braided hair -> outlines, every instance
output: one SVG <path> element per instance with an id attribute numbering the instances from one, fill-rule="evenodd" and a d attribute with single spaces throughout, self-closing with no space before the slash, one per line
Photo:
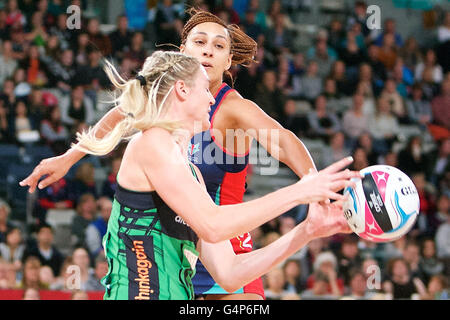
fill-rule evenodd
<path id="1" fill-rule="evenodd" d="M 165 103 L 177 80 L 181 79 L 189 86 L 193 86 L 195 77 L 201 65 L 197 59 L 178 52 L 168 51 L 156 51 L 147 58 L 142 69 L 135 79 L 126 80 L 121 77 L 115 68 L 110 62 L 106 61 L 105 71 L 113 85 L 120 91 L 120 95 L 112 101 L 117 105 L 125 117 L 118 123 L 102 138 L 97 138 L 94 126 L 90 128 L 87 132 L 77 133 L 78 144 L 72 146 L 83 152 L 96 155 L 105 155 L 112 151 L 122 139 L 130 139 L 136 132 L 145 130 L 154 127 L 160 127 L 172 132 L 180 128 L 181 124 L 174 121 L 162 119 L 166 110 Z"/>

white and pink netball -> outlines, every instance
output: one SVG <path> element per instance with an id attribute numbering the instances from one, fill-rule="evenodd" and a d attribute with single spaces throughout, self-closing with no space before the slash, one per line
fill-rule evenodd
<path id="1" fill-rule="evenodd" d="M 348 198 L 343 207 L 344 211 L 344 215 L 351 229 L 362 238 L 375 242 L 389 242 L 400 238 L 409 232 L 413 226 L 419 213 L 420 202 L 417 190 L 411 179 L 404 173 L 395 167 L 384 165 L 376 165 L 365 168 L 360 171 L 365 177 L 356 181 L 356 187 L 347 187 L 344 191 L 344 195 L 348 194 Z"/>

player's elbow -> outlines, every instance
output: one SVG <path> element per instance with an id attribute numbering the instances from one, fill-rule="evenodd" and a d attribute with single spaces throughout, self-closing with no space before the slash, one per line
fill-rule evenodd
<path id="1" fill-rule="evenodd" d="M 198 236 L 203 240 L 210 243 L 216 243 L 225 240 L 221 238 L 220 233 L 220 228 L 218 228 L 210 221 L 205 221 L 205 222 L 198 226 L 197 231 Z"/>

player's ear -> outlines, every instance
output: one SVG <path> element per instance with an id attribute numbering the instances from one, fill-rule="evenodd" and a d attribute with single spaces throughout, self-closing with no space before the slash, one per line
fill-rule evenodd
<path id="1" fill-rule="evenodd" d="M 184 44 L 181 44 L 179 48 L 180 48 L 179 51 L 180 49 L 180 53 L 184 53 L 185 49 L 186 48 Z"/>
<path id="2" fill-rule="evenodd" d="M 182 101 L 186 100 L 190 92 L 190 90 L 185 81 L 181 80 L 177 80 L 174 85 L 174 90 L 177 97 L 179 99 Z"/>

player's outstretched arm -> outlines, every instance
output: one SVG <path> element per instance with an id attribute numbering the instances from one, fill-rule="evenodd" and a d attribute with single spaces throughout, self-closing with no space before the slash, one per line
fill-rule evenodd
<path id="1" fill-rule="evenodd" d="M 354 160 L 350 158 L 345 158 L 318 172 L 310 173 L 298 182 L 256 199 L 239 204 L 216 206 L 209 195 L 193 177 L 175 143 L 168 132 L 163 129 L 153 128 L 144 133 L 140 144 L 136 143 L 133 147 L 132 154 L 140 160 L 139 166 L 143 169 L 156 191 L 166 204 L 186 221 L 202 239 L 213 243 L 229 239 L 238 235 L 248 232 L 300 204 L 322 201 L 326 199 L 340 200 L 344 197 L 337 192 L 350 185 L 355 185 L 350 179 L 361 177 L 359 172 L 342 170 Z M 148 156 L 148 150 L 152 149 L 151 157 Z"/>
<path id="2" fill-rule="evenodd" d="M 233 250 L 229 241 L 225 241 L 215 244 L 200 240 L 198 246 L 201 261 L 218 284 L 228 292 L 233 292 L 244 285 L 263 275 L 308 244 L 311 240 L 322 237 L 328 237 L 337 233 L 352 233 L 343 215 L 343 211 L 342 207 L 343 199 L 330 204 L 322 204 L 314 203 L 310 204 L 307 218 L 292 230 L 267 246 L 247 253 L 236 255 Z"/>
<path id="3" fill-rule="evenodd" d="M 33 193 L 37 186 L 40 190 L 44 188 L 64 177 L 73 165 L 85 156 L 85 153 L 72 147 L 63 154 L 62 155 L 49 158 L 42 160 L 38 166 L 36 166 L 31 174 L 19 183 L 22 186 L 29 186 L 29 192 Z M 101 138 L 107 134 L 111 128 L 113 128 L 123 117 L 123 116 L 118 107 L 115 107 L 104 115 L 95 126 L 96 137 Z M 47 174 L 46 178 L 39 182 L 40 179 Z"/>

